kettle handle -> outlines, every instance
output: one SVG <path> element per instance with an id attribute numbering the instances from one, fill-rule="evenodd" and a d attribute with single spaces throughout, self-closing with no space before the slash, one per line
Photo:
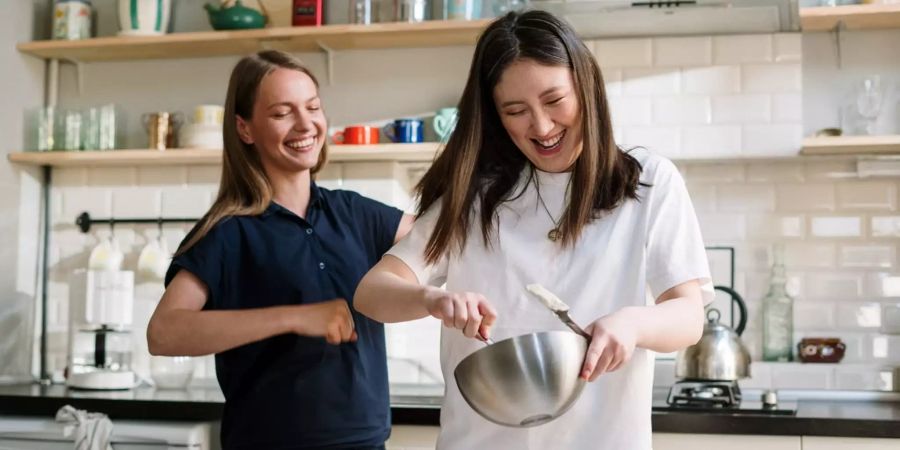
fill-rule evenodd
<path id="1" fill-rule="evenodd" d="M 733 289 L 725 286 L 714 286 L 714 289 L 722 291 L 730 295 L 732 299 L 738 306 L 740 319 L 737 326 L 734 330 L 739 337 L 743 332 L 746 326 L 748 315 L 746 304 L 742 297 Z"/>

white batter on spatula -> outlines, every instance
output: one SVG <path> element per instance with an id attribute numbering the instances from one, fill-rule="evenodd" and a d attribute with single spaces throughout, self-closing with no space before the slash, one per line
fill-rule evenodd
<path id="1" fill-rule="evenodd" d="M 549 309 L 554 312 L 564 312 L 570 309 L 568 305 L 561 300 L 554 294 L 539 284 L 530 284 L 525 287 L 529 292 L 533 294 Z"/>

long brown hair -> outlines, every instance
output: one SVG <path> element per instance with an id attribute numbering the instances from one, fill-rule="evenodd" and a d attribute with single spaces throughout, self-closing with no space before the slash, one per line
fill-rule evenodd
<path id="1" fill-rule="evenodd" d="M 580 109 L 583 141 L 582 150 L 572 169 L 571 196 L 560 222 L 561 245 L 569 246 L 575 243 L 587 223 L 619 205 L 626 199 L 636 199 L 641 167 L 637 160 L 615 145 L 603 79 L 598 64 L 584 44 L 567 24 L 547 12 L 533 10 L 522 13 L 511 12 L 491 23 L 478 39 L 467 82 L 459 103 L 458 122 L 444 149 L 415 188 L 420 197 L 418 212 L 420 216 L 433 205 L 440 202 L 440 214 L 425 251 L 426 260 L 433 263 L 452 249 L 461 250 L 465 244 L 469 227 L 477 216 L 471 211 L 477 199 L 481 210 L 474 213 L 480 218 L 482 237 L 486 245 L 490 242 L 497 206 L 508 200 L 524 169 L 533 168 L 511 139 L 502 124 L 492 94 L 504 70 L 516 60 L 529 59 L 543 65 L 568 67 L 572 72 Z"/>
<path id="2" fill-rule="evenodd" d="M 300 60 L 287 53 L 273 50 L 266 50 L 242 58 L 235 66 L 230 77 L 224 111 L 223 135 L 224 147 L 221 179 L 217 198 L 209 210 L 194 227 L 189 238 L 184 241 L 175 255 L 183 254 L 207 234 L 218 223 L 229 216 L 260 215 L 269 205 L 273 196 L 273 189 L 261 162 L 259 154 L 254 145 L 244 143 L 239 137 L 237 129 L 237 116 L 247 120 L 251 119 L 260 84 L 267 75 L 279 68 L 294 70 L 304 73 L 311 78 L 317 89 L 319 85 L 317 79 L 303 64 Z M 327 142 L 321 150 L 316 166 L 310 170 L 314 176 L 327 162 Z"/>

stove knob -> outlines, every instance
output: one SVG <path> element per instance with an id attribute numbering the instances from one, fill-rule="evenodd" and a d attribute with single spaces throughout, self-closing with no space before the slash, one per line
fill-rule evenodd
<path id="1" fill-rule="evenodd" d="M 778 401 L 776 391 L 770 390 L 766 390 L 761 397 L 761 402 L 765 408 L 773 408 L 777 407 Z"/>

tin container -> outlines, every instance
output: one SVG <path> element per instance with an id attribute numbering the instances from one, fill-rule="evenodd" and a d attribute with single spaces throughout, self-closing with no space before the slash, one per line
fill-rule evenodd
<path id="1" fill-rule="evenodd" d="M 89 0 L 57 0 L 54 6 L 53 13 L 53 39 L 66 40 L 71 40 L 86 39 L 91 37 L 91 24 L 92 8 Z"/>

